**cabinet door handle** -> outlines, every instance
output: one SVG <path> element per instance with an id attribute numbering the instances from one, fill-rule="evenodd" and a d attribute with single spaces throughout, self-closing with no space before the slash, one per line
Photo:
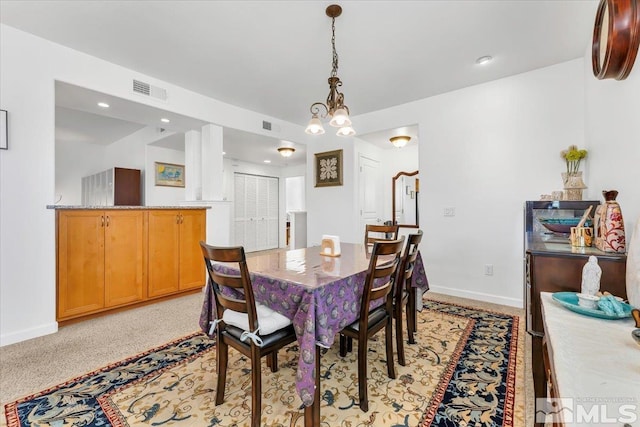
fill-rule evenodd
<path id="1" fill-rule="evenodd" d="M 101 216 L 101 226 L 104 227 L 105 225 L 105 217 L 103 216 Z"/>
<path id="2" fill-rule="evenodd" d="M 108 227 L 110 224 L 110 217 L 108 216 L 106 216 L 106 226 Z"/>
<path id="3" fill-rule="evenodd" d="M 179 224 L 180 224 L 180 216 L 178 213 L 176 216 L 176 223 Z"/>
<path id="4" fill-rule="evenodd" d="M 182 224 L 184 222 L 184 218 L 182 214 L 180 214 L 180 223 Z"/>

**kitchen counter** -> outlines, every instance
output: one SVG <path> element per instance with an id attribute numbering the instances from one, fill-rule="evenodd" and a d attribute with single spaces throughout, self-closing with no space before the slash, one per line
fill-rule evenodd
<path id="1" fill-rule="evenodd" d="M 626 422 L 633 426 L 640 425 L 639 413 L 640 403 L 640 349 L 630 336 L 635 324 L 631 318 L 616 320 L 605 320 L 574 313 L 553 300 L 551 293 L 541 292 L 541 298 L 545 332 L 551 373 L 553 377 L 557 397 L 564 399 L 562 404 L 567 405 L 563 411 L 565 425 L 606 424 L 605 417 L 612 426 L 620 426 Z"/>
<path id="2" fill-rule="evenodd" d="M 65 210 L 187 210 L 210 209 L 210 206 L 201 205 L 201 206 L 184 205 L 176 206 L 93 206 L 71 205 L 47 205 L 46 209 Z"/>

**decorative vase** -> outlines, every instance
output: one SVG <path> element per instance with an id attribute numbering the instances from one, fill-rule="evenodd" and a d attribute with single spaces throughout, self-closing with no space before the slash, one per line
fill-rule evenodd
<path id="1" fill-rule="evenodd" d="M 582 171 L 568 173 L 564 172 L 561 173 L 563 181 L 564 187 L 564 200 L 582 200 L 582 195 L 583 189 L 588 188 L 583 181 L 582 175 Z"/>
<path id="2" fill-rule="evenodd" d="M 596 247 L 600 250 L 606 252 L 611 252 L 624 253 L 626 249 L 624 223 L 620 206 L 616 200 L 615 200 L 619 192 L 615 190 L 604 190 L 603 195 L 605 199 L 605 203 L 599 206 L 596 210 L 594 230 L 596 230 Z"/>
<path id="3" fill-rule="evenodd" d="M 629 246 L 629 250 L 627 255 L 626 274 L 626 288 L 629 304 L 636 308 L 640 308 L 640 216 L 636 222 L 636 223 Z"/>

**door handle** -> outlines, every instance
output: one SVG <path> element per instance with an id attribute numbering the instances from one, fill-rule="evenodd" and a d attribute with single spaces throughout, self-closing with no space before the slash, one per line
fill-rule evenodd
<path id="1" fill-rule="evenodd" d="M 103 216 L 101 216 L 101 227 L 104 227 L 105 225 L 105 217 Z"/>
<path id="2" fill-rule="evenodd" d="M 176 224 L 180 224 L 180 216 L 178 213 L 176 216 Z"/>
<path id="3" fill-rule="evenodd" d="M 106 226 L 108 227 L 110 223 L 110 217 L 108 216 L 106 216 Z"/>

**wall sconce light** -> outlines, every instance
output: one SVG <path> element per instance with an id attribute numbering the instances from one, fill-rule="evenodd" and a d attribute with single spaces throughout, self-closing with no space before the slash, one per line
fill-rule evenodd
<path id="1" fill-rule="evenodd" d="M 397 148 L 401 148 L 405 146 L 410 140 L 411 138 L 408 136 L 396 136 L 390 138 L 390 142 Z"/>
<path id="2" fill-rule="evenodd" d="M 295 152 L 295 149 L 291 147 L 280 147 L 277 149 L 281 156 L 282 156 L 286 158 L 291 157 L 294 152 Z"/>

